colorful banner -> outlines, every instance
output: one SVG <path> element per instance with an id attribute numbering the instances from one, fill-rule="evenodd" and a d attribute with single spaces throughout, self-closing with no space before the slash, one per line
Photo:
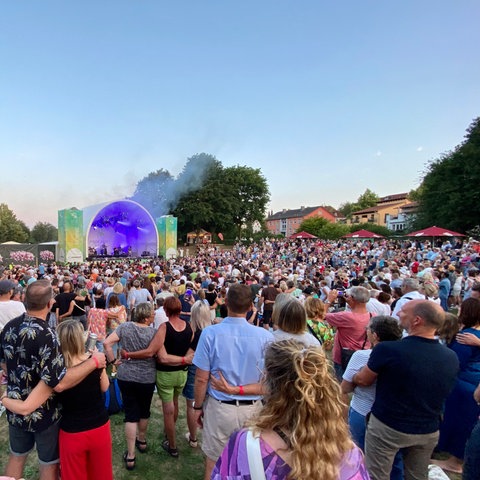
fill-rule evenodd
<path id="1" fill-rule="evenodd" d="M 177 218 L 170 215 L 166 215 L 156 219 L 156 223 L 159 234 L 159 255 L 167 259 L 174 258 L 177 256 Z"/>

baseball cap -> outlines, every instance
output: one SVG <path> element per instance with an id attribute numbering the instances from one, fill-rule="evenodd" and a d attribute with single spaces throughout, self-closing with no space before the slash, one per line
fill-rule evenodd
<path id="1" fill-rule="evenodd" d="M 8 293 L 15 288 L 16 285 L 11 281 L 9 280 L 1 280 L 0 283 L 0 295 L 3 295 Z"/>

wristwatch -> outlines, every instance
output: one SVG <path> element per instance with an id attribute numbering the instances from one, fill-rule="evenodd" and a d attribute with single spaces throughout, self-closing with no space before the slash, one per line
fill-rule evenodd
<path id="1" fill-rule="evenodd" d="M 195 405 L 195 401 L 193 401 L 192 406 L 193 409 L 198 411 L 203 410 L 203 404 L 199 406 L 197 406 Z"/>

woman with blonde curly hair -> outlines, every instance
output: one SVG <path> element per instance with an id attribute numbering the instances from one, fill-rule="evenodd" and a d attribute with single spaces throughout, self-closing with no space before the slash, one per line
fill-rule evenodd
<path id="1" fill-rule="evenodd" d="M 258 464 L 264 471 L 265 478 L 271 480 L 293 479 L 312 480 L 368 480 L 368 476 L 361 451 L 352 443 L 344 417 L 339 386 L 329 372 L 329 365 L 321 349 L 317 347 L 307 347 L 293 339 L 269 344 L 265 356 L 264 405 L 260 413 L 248 422 L 248 427 L 233 434 L 217 462 L 211 477 L 214 480 L 229 478 L 255 478 L 253 458 L 262 459 Z"/>

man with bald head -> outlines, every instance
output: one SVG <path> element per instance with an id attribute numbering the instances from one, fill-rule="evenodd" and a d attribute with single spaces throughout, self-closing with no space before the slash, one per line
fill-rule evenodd
<path id="1" fill-rule="evenodd" d="M 398 342 L 382 342 L 373 349 L 367 365 L 353 377 L 353 383 L 363 386 L 372 385 L 376 380 L 376 396 L 368 423 L 366 437 L 366 465 L 372 480 L 388 480 L 395 455 L 400 448 L 403 453 L 406 480 L 426 480 L 428 476 L 428 464 L 433 450 L 437 443 L 440 417 L 444 402 L 454 385 L 459 365 L 457 357 L 454 352 L 446 348 L 435 339 L 435 332 L 444 322 L 444 312 L 440 306 L 427 300 L 411 300 L 403 304 L 398 313 L 400 325 L 407 331 L 408 336 Z"/>

